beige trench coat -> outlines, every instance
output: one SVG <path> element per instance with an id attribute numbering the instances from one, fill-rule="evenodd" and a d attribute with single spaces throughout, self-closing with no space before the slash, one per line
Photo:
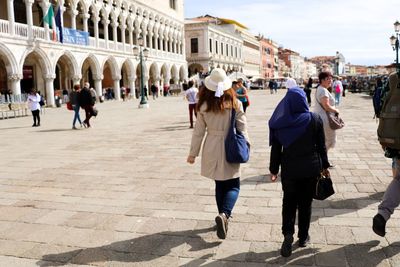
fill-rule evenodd
<path id="1" fill-rule="evenodd" d="M 205 135 L 205 138 L 202 149 L 201 166 L 201 175 L 216 180 L 227 180 L 241 176 L 240 164 L 233 163 L 229 163 L 226 161 L 224 141 L 230 127 L 231 113 L 231 109 L 226 109 L 223 113 L 205 112 L 207 105 L 203 104 L 197 114 L 197 118 L 192 137 L 191 146 L 189 155 L 195 157 L 199 155 L 202 142 Z M 236 126 L 238 131 L 242 132 L 248 142 L 250 143 L 247 130 L 247 124 L 246 117 L 241 102 L 237 100 L 241 110 L 236 113 Z"/>

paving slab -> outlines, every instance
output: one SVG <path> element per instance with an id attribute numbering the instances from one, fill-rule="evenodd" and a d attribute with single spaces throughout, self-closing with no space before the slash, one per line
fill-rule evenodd
<path id="1" fill-rule="evenodd" d="M 240 195 L 230 222 L 227 239 L 221 240 L 216 237 L 214 219 L 217 213 L 214 196 L 214 182 L 201 176 L 199 160 L 193 166 L 186 163 L 192 131 L 189 127 L 187 103 L 180 97 L 161 97 L 149 101 L 150 109 L 138 109 L 138 100 L 123 101 L 107 101 L 97 105 L 99 116 L 92 119 L 92 129 L 71 130 L 73 113 L 64 108 L 49 108 L 42 116 L 40 127 L 31 127 L 33 117 L 0 120 L 0 133 L 2 152 L 0 163 L 0 266 L 246 266 L 400 266 L 400 213 L 396 211 L 387 226 L 387 238 L 377 237 L 371 230 L 372 219 L 385 189 L 391 179 L 391 161 L 384 157 L 376 136 L 377 123 L 374 119 L 371 97 L 361 94 L 347 94 L 339 107 L 346 126 L 338 132 L 337 147 L 329 152 L 329 157 L 336 167 L 331 171 L 337 194 L 324 201 L 314 201 L 310 232 L 311 245 L 301 249 L 295 242 L 291 258 L 283 259 L 278 252 L 282 242 L 281 227 L 282 194 L 280 182 L 272 183 L 268 177 L 269 153 L 267 121 L 286 90 L 271 95 L 269 91 L 254 90 L 249 93 L 252 103 L 247 112 L 252 149 L 250 162 L 243 165 Z"/>

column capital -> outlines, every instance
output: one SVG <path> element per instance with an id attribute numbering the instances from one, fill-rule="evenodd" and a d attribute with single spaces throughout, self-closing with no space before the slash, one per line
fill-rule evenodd
<path id="1" fill-rule="evenodd" d="M 107 19 L 103 19 L 102 22 L 104 25 L 108 25 L 110 22 L 111 21 Z"/>
<path id="2" fill-rule="evenodd" d="M 100 74 L 101 75 L 96 74 L 92 74 L 94 75 L 92 76 L 94 80 L 102 80 L 104 77 L 104 75 Z"/>
<path id="3" fill-rule="evenodd" d="M 11 74 L 10 76 L 9 74 L 8 80 L 13 81 L 18 81 L 22 79 L 23 77 L 23 75 L 21 74 Z"/>
<path id="4" fill-rule="evenodd" d="M 117 22 L 112 22 L 111 24 L 113 28 L 117 28 L 119 25 L 119 23 Z"/>
<path id="5" fill-rule="evenodd" d="M 89 19 L 90 17 L 90 15 L 88 14 L 83 14 L 80 16 L 84 19 Z"/>
<path id="6" fill-rule="evenodd" d="M 117 81 L 121 80 L 122 76 L 121 78 L 121 75 L 117 75 L 113 77 L 114 82 L 115 81 Z"/>
<path id="7" fill-rule="evenodd" d="M 47 74 L 42 77 L 47 81 L 52 80 L 53 80 L 57 77 L 56 76 L 55 74 Z"/>
<path id="8" fill-rule="evenodd" d="M 133 76 L 128 76 L 128 80 L 135 80 L 136 79 L 136 75 L 131 75 Z"/>
<path id="9" fill-rule="evenodd" d="M 80 13 L 76 10 L 71 9 L 70 11 L 69 9 L 69 12 L 71 16 L 75 16 L 79 14 Z"/>
<path id="10" fill-rule="evenodd" d="M 34 0 L 25 0 L 24 2 L 26 3 L 24 4 L 31 5 L 34 3 Z"/>

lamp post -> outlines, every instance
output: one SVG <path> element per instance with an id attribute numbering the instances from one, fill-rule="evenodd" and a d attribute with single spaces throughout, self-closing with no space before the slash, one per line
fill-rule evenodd
<path id="1" fill-rule="evenodd" d="M 394 51 L 396 51 L 396 68 L 398 73 L 400 74 L 399 57 L 398 52 L 399 54 L 399 40 L 400 22 L 398 21 L 397 20 L 394 24 L 395 32 L 396 36 L 392 35 L 390 38 L 390 41 Z"/>
<path id="2" fill-rule="evenodd" d="M 141 108 L 148 108 L 149 106 L 145 97 L 144 84 L 144 79 L 143 62 L 147 59 L 149 52 L 150 51 L 146 48 L 143 49 L 144 40 L 141 34 L 138 39 L 138 46 L 137 46 L 133 48 L 133 52 L 137 59 L 139 59 L 140 63 L 141 76 L 140 77 L 140 86 L 141 98 L 140 103 L 138 107 Z"/>

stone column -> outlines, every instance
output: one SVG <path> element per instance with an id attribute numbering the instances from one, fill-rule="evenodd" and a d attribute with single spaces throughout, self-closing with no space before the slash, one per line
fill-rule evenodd
<path id="1" fill-rule="evenodd" d="M 20 80 L 24 77 L 20 74 L 13 74 L 8 77 L 9 82 L 10 82 L 12 94 L 20 101 L 21 99 L 21 95 Z"/>
<path id="2" fill-rule="evenodd" d="M 113 31 L 113 36 L 114 46 L 114 50 L 118 50 L 117 47 L 117 32 L 118 22 L 114 22 L 112 23 Z"/>
<path id="3" fill-rule="evenodd" d="M 101 77 L 96 77 L 96 79 L 94 79 L 94 87 L 96 91 L 98 98 L 99 98 L 103 95 L 102 88 L 102 78 L 103 78 L 101 74 Z"/>
<path id="4" fill-rule="evenodd" d="M 80 85 L 81 77 L 80 75 L 75 75 L 72 77 L 73 83 L 73 85 Z"/>
<path id="5" fill-rule="evenodd" d="M 13 0 L 7 0 L 7 9 L 8 15 L 9 29 L 9 33 L 12 37 L 15 33 L 15 21 Z"/>
<path id="6" fill-rule="evenodd" d="M 128 30 L 129 30 L 129 37 L 130 51 L 132 51 L 133 47 L 133 27 L 130 26 Z"/>
<path id="7" fill-rule="evenodd" d="M 154 36 L 154 40 L 155 42 L 154 46 L 157 51 L 159 49 L 158 42 L 158 36 L 157 32 Z"/>
<path id="8" fill-rule="evenodd" d="M 145 31 L 142 32 L 143 42 L 143 47 L 147 47 L 147 37 L 148 39 L 147 32 Z"/>
<path id="9" fill-rule="evenodd" d="M 95 15 L 94 15 L 92 19 L 92 20 L 94 24 L 94 28 L 95 42 L 95 46 L 98 47 L 99 45 L 99 29 L 98 25 L 99 21 L 99 17 Z"/>
<path id="10" fill-rule="evenodd" d="M 78 11 L 73 9 L 70 10 L 71 20 L 71 28 L 75 30 L 76 30 L 76 16 L 78 15 Z"/>
<path id="11" fill-rule="evenodd" d="M 32 30 L 33 24 L 32 5 L 34 1 L 35 0 L 25 0 L 26 12 L 27 19 L 28 31 L 27 35 L 29 40 L 33 39 L 33 34 Z"/>
<path id="12" fill-rule="evenodd" d="M 83 21 L 84 31 L 87 32 L 88 32 L 88 20 L 90 17 L 90 15 L 88 14 L 84 14 L 82 15 L 83 17 Z"/>
<path id="13" fill-rule="evenodd" d="M 132 95 L 134 99 L 136 99 L 135 86 L 135 81 L 136 77 L 134 76 L 129 76 L 128 78 L 128 82 L 130 90 L 131 97 Z"/>
<path id="14" fill-rule="evenodd" d="M 121 99 L 120 88 L 120 82 L 121 76 L 118 76 L 113 79 L 114 83 L 114 92 L 116 100 L 120 100 Z"/>
<path id="15" fill-rule="evenodd" d="M 121 41 L 123 46 L 123 50 L 125 53 L 125 46 L 126 48 L 125 44 L 126 40 L 125 36 L 126 26 L 125 24 L 121 25 L 120 24 L 121 34 Z"/>
<path id="16" fill-rule="evenodd" d="M 106 49 L 108 49 L 108 25 L 110 22 L 110 21 L 106 19 L 102 21 L 103 23 L 103 28 L 105 43 Z"/>
<path id="17" fill-rule="evenodd" d="M 149 43 L 149 48 L 152 49 L 153 39 L 152 38 L 153 34 L 150 32 L 148 33 Z"/>
<path id="18" fill-rule="evenodd" d="M 56 76 L 53 74 L 49 74 L 44 77 L 44 78 L 46 82 L 46 97 L 47 105 L 53 107 L 55 107 L 54 87 L 53 82 Z"/>

